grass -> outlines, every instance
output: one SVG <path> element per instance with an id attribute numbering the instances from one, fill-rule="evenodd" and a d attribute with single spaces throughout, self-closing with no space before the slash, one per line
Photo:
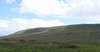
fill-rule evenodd
<path id="1" fill-rule="evenodd" d="M 45 45 L 41 44 L 39 45 L 0 45 L 0 52 L 100 52 L 100 45 L 55 45 L 57 44 L 53 45 L 52 44 L 50 45 Z"/>

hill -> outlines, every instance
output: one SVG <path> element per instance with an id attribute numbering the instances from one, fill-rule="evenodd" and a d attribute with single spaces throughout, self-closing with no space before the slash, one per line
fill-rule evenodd
<path id="1" fill-rule="evenodd" d="M 54 40 L 59 41 L 63 41 L 61 40 L 66 41 L 99 41 L 100 39 L 100 24 L 79 24 L 75 25 L 61 26 L 54 27 L 40 28 L 28 29 L 19 31 L 10 35 L 3 37 L 1 38 L 4 39 L 14 39 L 21 40 L 19 39 L 28 40 L 38 40 L 51 41 L 51 40 L 56 41 Z"/>

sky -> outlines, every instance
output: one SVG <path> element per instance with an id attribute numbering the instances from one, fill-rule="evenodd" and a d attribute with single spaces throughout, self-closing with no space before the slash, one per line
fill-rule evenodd
<path id="1" fill-rule="evenodd" d="M 4 36 L 15 32 L 21 30 L 30 28 L 45 27 L 60 26 L 64 25 L 79 24 L 95 24 L 100 23 L 100 0 L 0 0 L 0 36 Z"/>

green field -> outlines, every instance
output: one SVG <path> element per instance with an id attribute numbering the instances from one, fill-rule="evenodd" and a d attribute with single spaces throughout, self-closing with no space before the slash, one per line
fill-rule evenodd
<path id="1" fill-rule="evenodd" d="M 100 45 L 49 45 L 51 44 L 47 45 L 39 44 L 41 45 L 0 45 L 0 52 L 100 52 Z"/>

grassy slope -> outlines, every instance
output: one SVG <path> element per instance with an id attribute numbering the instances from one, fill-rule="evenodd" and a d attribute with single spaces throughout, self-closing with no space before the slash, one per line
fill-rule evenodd
<path id="1" fill-rule="evenodd" d="M 100 39 L 100 24 L 79 24 L 81 25 L 76 25 L 62 26 L 54 27 L 42 28 L 30 29 L 19 31 L 11 35 L 4 37 L 3 38 L 13 39 L 17 39 L 32 40 L 70 40 L 85 41 L 99 41 Z"/>
<path id="2" fill-rule="evenodd" d="M 0 45 L 0 52 L 100 52 L 100 45 L 73 45 L 78 47 L 74 48 L 76 47 L 72 48 L 71 47 L 73 46 L 69 45 L 5 45 L 7 46 L 3 45 Z"/>

